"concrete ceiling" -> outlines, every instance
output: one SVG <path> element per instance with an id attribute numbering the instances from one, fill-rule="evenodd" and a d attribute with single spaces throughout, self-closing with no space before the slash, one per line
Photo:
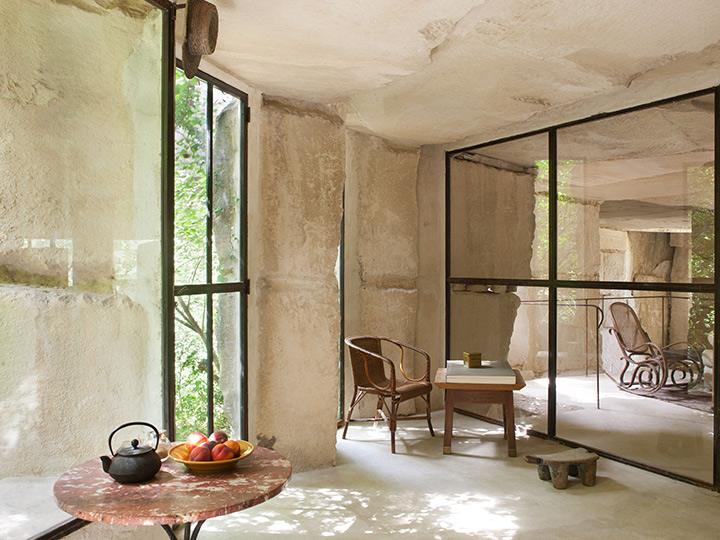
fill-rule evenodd
<path id="1" fill-rule="evenodd" d="M 221 18 L 217 51 L 203 60 L 267 94 L 317 102 L 345 104 L 348 126 L 410 144 L 450 143 L 458 146 L 544 127 L 720 84 L 720 2 L 716 0 L 607 0 L 601 1 L 563 0 L 322 0 L 290 1 L 214 0 Z"/>

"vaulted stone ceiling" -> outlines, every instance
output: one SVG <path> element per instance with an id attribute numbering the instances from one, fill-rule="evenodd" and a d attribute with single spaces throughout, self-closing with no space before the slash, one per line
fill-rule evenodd
<path id="1" fill-rule="evenodd" d="M 216 52 L 204 60 L 265 93 L 305 100 L 346 105 L 348 126 L 412 144 L 445 143 L 465 144 L 522 132 L 720 84 L 720 2 L 716 0 L 606 0 L 602 1 L 562 0 L 322 0 L 290 1 L 214 0 L 220 15 L 220 35 Z"/>

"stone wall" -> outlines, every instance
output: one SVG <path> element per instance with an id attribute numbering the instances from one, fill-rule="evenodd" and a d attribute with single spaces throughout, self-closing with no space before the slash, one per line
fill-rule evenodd
<path id="1" fill-rule="evenodd" d="M 419 149 L 391 145 L 379 138 L 355 132 L 347 132 L 347 176 L 345 230 L 345 336 L 362 335 L 378 335 L 392 338 L 415 345 L 418 295 L 417 285 L 418 271 L 418 208 L 416 185 Z M 352 376 L 349 357 L 347 354 L 346 371 L 346 410 L 352 397 Z M 373 413 L 375 400 L 365 399 L 354 414 L 357 418 Z M 401 412 L 414 412 L 415 402 L 407 402 L 400 408 Z M 419 376 L 411 364 L 408 376 Z"/>
<path id="2" fill-rule="evenodd" d="M 507 278 L 528 279 L 532 277 L 530 267 L 535 226 L 534 211 L 535 205 L 534 178 L 529 175 L 454 158 L 451 164 L 451 266 L 453 276 L 463 277 Z"/>
<path id="3" fill-rule="evenodd" d="M 334 462 L 338 387 L 338 355 L 340 328 L 339 287 L 335 271 L 340 243 L 343 187 L 345 176 L 345 133 L 342 119 L 333 109 L 275 99 L 264 98 L 260 111 L 254 111 L 254 122 L 260 122 L 259 178 L 251 180 L 249 274 L 253 284 L 250 299 L 249 385 L 253 387 L 250 431 L 251 441 L 272 447 L 290 459 L 296 470 L 328 466 Z"/>
<path id="4" fill-rule="evenodd" d="M 430 354 L 431 361 L 431 381 L 437 369 L 445 366 L 445 208 L 445 156 L 442 148 L 435 146 L 425 146 L 421 148 L 418 166 L 417 189 L 418 219 L 418 306 L 416 322 L 416 344 Z M 435 387 L 431 395 L 431 405 L 433 409 L 441 409 L 444 404 L 444 392 Z"/>

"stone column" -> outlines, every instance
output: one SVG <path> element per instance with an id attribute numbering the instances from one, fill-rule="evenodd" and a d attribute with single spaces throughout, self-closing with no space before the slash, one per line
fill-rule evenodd
<path id="1" fill-rule="evenodd" d="M 297 470 L 328 466 L 333 463 L 337 424 L 338 358 L 340 327 L 338 282 L 334 272 L 338 255 L 345 169 L 345 137 L 342 119 L 333 109 L 304 103 L 277 100 L 265 97 L 259 109 L 253 111 L 253 122 L 261 122 L 259 175 L 249 194 L 250 274 L 251 282 L 249 340 L 249 383 L 254 389 L 250 406 L 251 441 L 274 448 L 289 458 Z"/>

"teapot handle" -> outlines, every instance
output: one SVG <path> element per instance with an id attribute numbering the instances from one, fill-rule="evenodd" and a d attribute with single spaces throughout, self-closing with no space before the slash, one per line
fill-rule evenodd
<path id="1" fill-rule="evenodd" d="M 122 425 L 116 428 L 110 435 L 108 439 L 108 445 L 112 456 L 116 455 L 112 447 L 112 438 L 115 434 L 115 433 L 124 428 L 133 425 L 143 425 L 151 428 L 155 431 L 156 435 L 156 445 L 154 450 L 158 450 L 157 449 L 159 443 L 160 435 L 158 429 L 153 425 L 149 423 L 145 422 L 130 422 Z"/>

